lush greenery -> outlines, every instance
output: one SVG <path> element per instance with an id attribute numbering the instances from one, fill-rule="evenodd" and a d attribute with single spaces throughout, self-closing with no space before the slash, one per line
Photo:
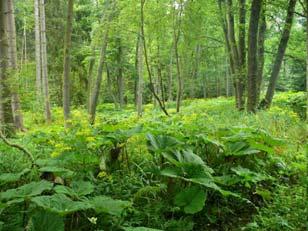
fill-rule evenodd
<path id="1" fill-rule="evenodd" d="M 172 113 L 172 117 L 164 117 L 151 105 L 146 105 L 144 118 L 136 118 L 133 106 L 128 106 L 126 110 L 115 110 L 111 104 L 100 104 L 96 126 L 90 126 L 87 121 L 87 113 L 81 109 L 74 110 L 70 129 L 63 129 L 62 118 L 61 108 L 53 110 L 55 120 L 52 125 L 45 125 L 41 114 L 30 112 L 26 114 L 28 133 L 19 133 L 13 141 L 29 149 L 35 159 L 35 165 L 31 166 L 28 159 L 20 151 L 0 143 L 0 181 L 1 187 L 0 200 L 0 230 L 48 230 L 211 230 L 305 230 L 307 209 L 306 191 L 307 179 L 307 158 L 306 153 L 307 131 L 305 123 L 300 119 L 300 110 L 292 104 L 281 102 L 291 102 L 301 96 L 297 93 L 277 94 L 273 107 L 268 111 L 260 112 L 256 115 L 235 111 L 232 99 L 224 98 L 197 100 L 185 100 L 181 114 L 173 114 L 174 104 L 167 105 Z"/>

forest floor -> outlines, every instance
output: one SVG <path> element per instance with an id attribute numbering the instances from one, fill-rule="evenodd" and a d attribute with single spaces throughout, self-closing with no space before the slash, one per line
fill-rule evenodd
<path id="1" fill-rule="evenodd" d="M 56 225 L 51 230 L 166 230 L 174 231 L 209 230 L 306 230 L 307 226 L 307 125 L 300 117 L 303 113 L 291 104 L 286 103 L 297 94 L 289 93 L 277 94 L 273 105 L 269 111 L 260 111 L 256 115 L 235 111 L 233 100 L 228 98 L 184 100 L 180 113 L 175 113 L 175 106 L 172 102 L 168 106 L 171 117 L 164 116 L 159 109 L 149 105 L 144 106 L 145 113 L 142 118 L 137 118 L 134 106 L 128 106 L 123 110 L 116 110 L 112 104 L 103 104 L 98 107 L 96 126 L 90 126 L 87 121 L 87 112 L 83 109 L 77 108 L 72 111 L 71 129 L 64 129 L 61 107 L 53 110 L 53 124 L 44 125 L 42 115 L 38 112 L 26 112 L 25 117 L 27 132 L 18 135 L 13 141 L 27 148 L 34 155 L 36 167 L 31 168 L 27 159 L 19 150 L 13 149 L 0 142 L 0 230 L 21 230 L 27 226 L 30 230 L 44 230 L 33 227 L 45 227 L 51 222 Z M 53 186 L 48 185 L 47 181 L 52 181 Z"/>

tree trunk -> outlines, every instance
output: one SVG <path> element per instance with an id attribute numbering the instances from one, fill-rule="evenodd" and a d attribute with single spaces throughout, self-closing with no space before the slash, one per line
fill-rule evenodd
<path id="1" fill-rule="evenodd" d="M 51 111 L 49 95 L 48 73 L 47 58 L 46 30 L 45 21 L 45 0 L 41 0 L 40 9 L 40 35 L 41 41 L 40 39 L 41 49 L 41 69 L 43 89 L 44 100 L 45 118 L 46 122 L 49 123 L 51 122 Z"/>
<path id="2" fill-rule="evenodd" d="M 246 41 L 245 43 L 246 32 L 245 27 L 246 29 L 246 0 L 240 0 L 239 3 L 239 40 L 238 44 L 239 68 L 239 76 L 237 90 L 238 88 L 238 109 L 243 111 L 245 103 L 244 95 L 245 87 L 246 67 Z"/>
<path id="3" fill-rule="evenodd" d="M 6 28 L 7 26 L 8 46 L 8 53 L 9 63 L 8 67 L 10 72 L 17 72 L 17 57 L 16 36 L 16 31 L 15 22 L 14 9 L 13 0 L 7 0 L 6 2 L 6 6 L 5 11 L 7 19 L 6 21 L 7 23 Z M 16 129 L 21 131 L 24 130 L 23 120 L 21 108 L 20 103 L 20 99 L 18 93 L 18 88 L 19 88 L 18 84 L 14 84 L 13 88 L 12 89 L 12 107 L 14 119 L 14 122 Z M 14 81 L 14 83 L 18 82 L 19 81 Z"/>
<path id="4" fill-rule="evenodd" d="M 90 107 L 91 101 L 91 92 L 93 80 L 92 79 L 93 70 L 95 63 L 95 47 L 93 47 L 92 50 L 92 54 L 90 59 L 88 72 L 87 81 L 88 79 L 87 84 L 87 106 L 88 112 Z"/>
<path id="5" fill-rule="evenodd" d="M 70 82 L 71 56 L 70 58 L 71 52 L 71 40 L 72 30 L 73 16 L 73 12 L 74 0 L 68 0 L 67 21 L 64 44 L 64 53 L 63 82 L 63 109 L 65 124 L 65 126 L 69 126 L 70 123 L 68 121 L 70 118 Z"/>
<path id="6" fill-rule="evenodd" d="M 143 43 L 142 39 L 144 39 L 140 36 L 138 39 L 138 54 L 137 65 L 138 71 L 137 90 L 137 103 L 136 101 L 137 109 L 137 113 L 138 117 L 140 117 L 142 116 L 143 108 L 142 109 L 143 101 Z"/>
<path id="7" fill-rule="evenodd" d="M 140 0 L 141 5 L 140 10 L 141 31 L 141 35 L 143 43 L 143 48 L 145 63 L 147 68 L 150 84 L 149 82 L 150 88 L 151 93 L 152 91 L 153 96 L 158 102 L 161 109 L 167 117 L 169 115 L 159 96 L 156 93 L 154 87 L 153 81 L 152 74 L 149 63 L 148 59 L 146 41 L 145 41 L 144 22 L 144 10 L 145 0 Z"/>
<path id="8" fill-rule="evenodd" d="M 168 84 L 168 100 L 169 102 L 173 101 L 173 73 L 173 47 L 170 52 L 170 62 L 169 67 Z"/>
<path id="9" fill-rule="evenodd" d="M 262 108 L 269 108 L 271 104 L 274 95 L 276 84 L 278 79 L 281 66 L 290 35 L 296 3 L 296 0 L 290 0 L 289 2 L 285 24 L 279 44 L 278 50 L 276 55 L 271 74 L 265 98 L 261 101 L 260 106 Z"/>
<path id="10" fill-rule="evenodd" d="M 41 45 L 40 26 L 40 0 L 35 0 L 34 3 L 35 23 L 35 49 L 36 69 L 36 96 L 38 105 L 41 105 L 42 92 L 42 88 L 41 69 Z"/>
<path id="11" fill-rule="evenodd" d="M 261 86 L 263 79 L 264 59 L 264 52 L 265 48 L 264 47 L 265 39 L 266 27 L 265 4 L 264 4 L 261 12 L 261 16 L 259 28 L 258 37 L 258 50 L 257 54 L 258 58 L 258 65 L 257 84 L 257 100 L 256 98 L 257 104 L 259 104 L 261 92 Z"/>
<path id="12" fill-rule="evenodd" d="M 11 104 L 11 92 L 9 86 L 7 82 L 9 77 L 7 72 L 8 62 L 8 38 L 6 32 L 6 25 L 5 8 L 6 0 L 0 0 L 0 123 L 1 125 L 0 130 L 7 134 L 14 132 L 14 123 Z"/>
<path id="13" fill-rule="evenodd" d="M 102 44 L 100 54 L 100 58 L 98 66 L 96 82 L 95 83 L 93 91 L 91 98 L 90 111 L 89 109 L 90 119 L 90 123 L 93 124 L 95 123 L 96 109 L 98 102 L 99 95 L 101 86 L 103 72 L 103 68 L 105 64 L 106 58 L 106 52 L 108 43 L 109 31 L 109 24 L 111 20 L 111 18 L 109 15 L 109 21 L 107 21 L 107 24 L 104 32 Z"/>
<path id="14" fill-rule="evenodd" d="M 249 26 L 248 49 L 248 88 L 247 111 L 250 112 L 255 112 L 257 104 L 257 77 L 258 73 L 257 52 L 258 39 L 257 41 L 260 14 L 262 5 L 262 0 L 253 0 L 252 2 L 251 9 L 251 13 Z"/>
<path id="15" fill-rule="evenodd" d="M 180 110 L 181 101 L 183 92 L 183 83 L 181 74 L 180 59 L 178 49 L 178 44 L 180 36 L 181 18 L 182 17 L 183 5 L 182 1 L 181 0 L 180 5 L 179 15 L 176 15 L 176 11 L 174 8 L 174 18 L 175 16 L 173 28 L 174 42 L 174 47 L 176 63 L 177 79 L 177 86 L 176 105 L 176 112 L 179 112 Z"/>
<path id="16" fill-rule="evenodd" d="M 107 80 L 107 86 L 109 94 L 112 99 L 114 103 L 115 109 L 118 109 L 118 101 L 116 96 L 113 91 L 112 81 L 109 68 L 108 64 L 106 62 L 106 66 Z"/>
<path id="17" fill-rule="evenodd" d="M 117 38 L 118 53 L 117 54 L 117 65 L 118 73 L 117 77 L 118 95 L 118 99 L 120 107 L 121 108 L 125 107 L 124 106 L 124 87 L 123 72 L 122 61 L 123 49 L 121 43 L 121 38 Z"/>

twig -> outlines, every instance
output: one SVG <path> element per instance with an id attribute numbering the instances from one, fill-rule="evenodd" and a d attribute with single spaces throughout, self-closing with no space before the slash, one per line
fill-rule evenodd
<path id="1" fill-rule="evenodd" d="M 1 131 L 0 132 L 0 137 L 3 141 L 6 144 L 11 147 L 18 149 L 27 155 L 27 156 L 30 160 L 32 164 L 33 167 L 35 165 L 33 156 L 27 149 L 22 146 L 18 144 L 12 143 L 7 139 Z"/>

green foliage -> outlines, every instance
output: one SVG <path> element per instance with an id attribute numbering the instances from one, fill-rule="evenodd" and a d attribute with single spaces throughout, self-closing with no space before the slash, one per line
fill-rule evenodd
<path id="1" fill-rule="evenodd" d="M 227 99 L 203 100 L 192 100 L 184 103 L 181 114 L 174 114 L 169 118 L 162 117 L 148 105 L 143 118 L 137 119 L 130 108 L 121 112 L 110 109 L 110 105 L 101 105 L 106 111 L 98 114 L 99 122 L 94 126 L 89 126 L 83 110 L 73 112 L 72 128 L 62 129 L 60 112 L 53 125 L 35 127 L 25 134 L 21 134 L 16 139 L 34 153 L 37 166 L 33 169 L 27 169 L 21 154 L 8 148 L 0 143 L 0 151 L 7 154 L 0 155 L 0 183 L 2 187 L 0 195 L 0 221 L 3 230 L 22 230 L 26 227 L 37 231 L 39 223 L 57 230 L 98 230 L 152 230 L 181 231 L 202 230 L 205 226 L 210 230 L 228 229 L 239 230 L 295 230 L 302 225 L 302 216 L 305 212 L 303 187 L 305 183 L 306 161 L 305 148 L 306 132 L 303 124 L 294 113 L 286 109 L 287 105 L 278 106 L 281 95 L 275 105 L 269 112 L 260 112 L 256 115 L 245 114 L 232 110 L 232 101 Z M 106 169 L 101 168 L 102 158 L 110 156 L 110 151 L 118 147 L 120 151 L 115 168 L 110 168 L 111 159 L 106 158 Z M 16 165 L 9 164 L 14 160 Z"/>

